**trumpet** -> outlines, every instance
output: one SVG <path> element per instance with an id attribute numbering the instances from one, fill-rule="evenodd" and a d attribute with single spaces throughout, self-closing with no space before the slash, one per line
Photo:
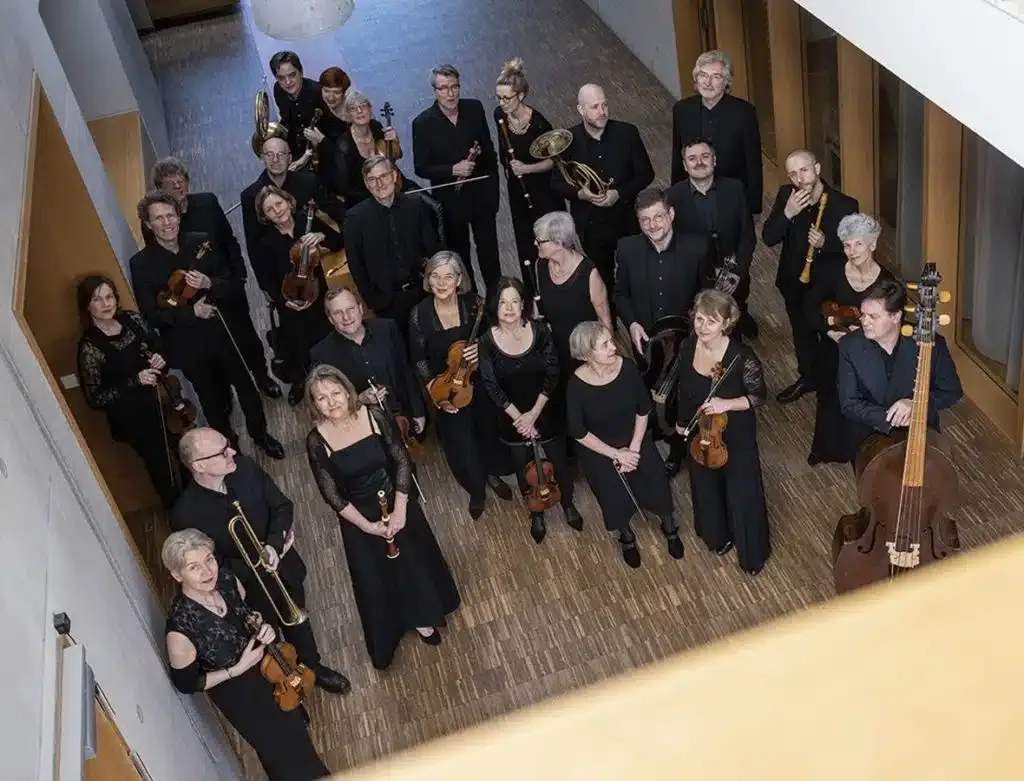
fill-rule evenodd
<path id="1" fill-rule="evenodd" d="M 811 265 L 814 260 L 815 248 L 809 245 L 805 259 L 805 264 L 798 280 L 804 284 L 808 284 L 810 280 Z M 818 203 L 818 208 L 814 225 L 814 230 L 820 230 L 823 213 L 827 204 L 828 196 L 828 192 L 823 192 Z"/>
<path id="2" fill-rule="evenodd" d="M 535 159 L 542 160 L 551 159 L 567 182 L 578 190 L 586 188 L 598 195 L 603 195 L 611 186 L 615 179 L 604 180 L 591 166 L 572 160 L 563 160 L 562 156 L 574 140 L 572 132 L 566 129 L 553 129 L 537 137 L 530 145 L 529 152 Z"/>
<path id="3" fill-rule="evenodd" d="M 384 490 L 378 490 L 378 501 L 381 512 L 381 521 L 386 527 L 389 523 L 390 519 L 390 513 L 388 507 L 388 502 Z M 400 551 L 395 543 L 393 535 L 385 538 L 386 546 L 386 558 L 391 559 L 395 559 L 400 555 Z"/>
<path id="4" fill-rule="evenodd" d="M 236 513 L 228 522 L 227 529 L 239 553 L 256 576 L 256 579 L 274 610 L 281 624 L 288 627 L 302 624 L 308 620 L 308 614 L 297 605 L 287 590 L 278 573 L 270 568 L 269 557 L 264 545 L 258 538 L 243 511 L 239 501 L 232 502 Z M 268 576 L 273 585 L 280 592 L 280 600 L 275 600 L 263 577 L 264 573 Z"/>

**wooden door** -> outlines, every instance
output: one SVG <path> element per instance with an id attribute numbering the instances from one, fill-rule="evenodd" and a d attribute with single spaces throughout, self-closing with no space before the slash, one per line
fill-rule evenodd
<path id="1" fill-rule="evenodd" d="M 137 769 L 128 746 L 113 720 L 104 708 L 97 701 L 94 705 L 95 710 L 97 741 L 96 754 L 93 758 L 86 761 L 84 766 L 83 781 L 146 781 Z"/>

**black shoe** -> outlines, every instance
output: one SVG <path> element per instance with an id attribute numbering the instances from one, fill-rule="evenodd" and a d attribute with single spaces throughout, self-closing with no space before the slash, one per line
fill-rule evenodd
<path id="1" fill-rule="evenodd" d="M 268 375 L 259 382 L 260 389 L 265 396 L 272 399 L 277 399 L 282 397 L 282 390 L 279 384 Z"/>
<path id="2" fill-rule="evenodd" d="M 764 568 L 765 564 L 762 564 L 755 568 L 743 568 L 743 571 L 748 575 L 752 576 L 757 576 Z"/>
<path id="3" fill-rule="evenodd" d="M 713 549 L 712 552 L 719 556 L 723 556 L 730 552 L 733 549 L 734 545 L 732 541 L 729 541 L 719 548 L 717 549 Z"/>
<path id="4" fill-rule="evenodd" d="M 671 478 L 677 475 L 681 469 L 682 459 L 673 450 L 664 461 L 664 472 L 667 477 Z"/>
<path id="5" fill-rule="evenodd" d="M 683 558 L 685 553 L 684 546 L 677 532 L 667 535 L 667 549 L 671 557 L 678 560 Z"/>
<path id="6" fill-rule="evenodd" d="M 474 521 L 480 518 L 484 511 L 486 503 L 485 495 L 478 497 L 470 497 L 468 511 Z"/>
<path id="7" fill-rule="evenodd" d="M 514 498 L 511 488 L 501 479 L 490 474 L 487 478 L 487 484 L 499 498 L 505 501 L 510 501 Z"/>
<path id="8" fill-rule="evenodd" d="M 339 672 L 320 664 L 314 666 L 315 680 L 315 685 L 329 692 L 337 694 L 346 694 L 351 691 L 351 684 L 348 678 Z"/>
<path id="9" fill-rule="evenodd" d="M 779 403 L 784 404 L 788 404 L 794 402 L 806 394 L 814 392 L 810 382 L 802 377 L 779 393 L 776 398 Z"/>
<path id="10" fill-rule="evenodd" d="M 583 527 L 583 518 L 577 508 L 574 506 L 564 507 L 563 511 L 565 515 L 567 524 L 573 529 L 577 531 L 582 531 Z"/>
<path id="11" fill-rule="evenodd" d="M 807 458 L 807 462 L 809 466 L 813 467 L 821 463 L 822 463 L 822 459 L 812 452 Z"/>
<path id="12" fill-rule="evenodd" d="M 542 542 L 546 535 L 546 527 L 543 513 L 531 513 L 531 525 L 530 532 L 531 536 L 537 544 Z"/>
<path id="13" fill-rule="evenodd" d="M 283 460 L 285 456 L 285 451 L 282 443 L 277 440 L 268 433 L 258 438 L 254 437 L 254 444 L 262 450 L 271 458 L 278 460 Z"/>
<path id="14" fill-rule="evenodd" d="M 439 646 L 442 642 L 442 637 L 440 631 L 435 627 L 432 634 L 425 636 L 421 634 L 417 631 L 417 634 L 422 642 L 430 646 Z"/>
<path id="15" fill-rule="evenodd" d="M 641 558 L 636 541 L 626 544 L 622 544 L 622 555 L 623 559 L 628 566 L 634 569 L 641 567 Z"/>
<path id="16" fill-rule="evenodd" d="M 294 407 L 298 405 L 302 402 L 304 395 L 304 385 L 301 383 L 294 383 L 289 390 L 287 399 L 289 404 Z"/>
<path id="17" fill-rule="evenodd" d="M 738 324 L 741 335 L 745 338 L 752 340 L 756 340 L 759 335 L 759 327 L 756 321 L 747 311 L 741 312 L 740 320 Z"/>

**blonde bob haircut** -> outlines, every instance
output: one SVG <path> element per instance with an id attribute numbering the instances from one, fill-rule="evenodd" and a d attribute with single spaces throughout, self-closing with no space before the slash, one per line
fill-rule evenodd
<path id="1" fill-rule="evenodd" d="M 438 269 L 444 266 L 450 266 L 458 279 L 457 293 L 467 293 L 471 288 L 471 283 L 464 264 L 459 254 L 450 250 L 440 250 L 429 258 L 425 266 L 423 282 L 423 287 L 426 292 L 432 293 L 430 285 L 430 276 Z"/>
<path id="2" fill-rule="evenodd" d="M 316 407 L 313 396 L 315 386 L 322 383 L 333 383 L 339 386 L 346 392 L 346 411 L 349 416 L 354 416 L 363 405 L 352 382 L 345 374 L 335 367 L 327 364 L 319 364 L 310 371 L 305 387 L 305 395 L 309 403 L 318 419 L 323 419 Z"/>
<path id="3" fill-rule="evenodd" d="M 695 315 L 700 314 L 723 322 L 723 333 L 730 334 L 740 319 L 740 310 L 735 300 L 731 295 L 712 289 L 701 291 L 696 297 L 691 314 L 691 326 Z"/>
<path id="4" fill-rule="evenodd" d="M 575 360 L 588 361 L 602 336 L 609 333 L 607 328 L 598 321 L 584 321 L 575 326 L 570 335 L 569 342 L 570 354 Z"/>

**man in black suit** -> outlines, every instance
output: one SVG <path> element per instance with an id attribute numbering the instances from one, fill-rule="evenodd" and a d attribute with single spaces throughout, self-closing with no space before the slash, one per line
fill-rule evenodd
<path id="1" fill-rule="evenodd" d="M 210 238 L 220 255 L 225 258 L 234 278 L 244 286 L 247 279 L 247 271 L 240 247 L 217 197 L 212 193 L 191 193 L 189 172 L 181 161 L 173 157 L 160 159 L 153 167 L 151 179 L 154 189 L 167 193 L 177 201 L 181 209 L 180 233 L 184 234 L 201 233 Z M 269 376 L 263 344 L 257 334 L 253 324 L 247 299 L 243 296 L 221 305 L 221 311 L 228 323 L 248 367 L 264 394 L 271 398 L 281 398 L 281 386 Z M 147 241 L 152 240 L 152 234 L 143 222 L 143 232 Z"/>
<path id="2" fill-rule="evenodd" d="M 861 328 L 839 339 L 838 392 L 840 407 L 849 424 L 848 433 L 852 453 L 857 454 L 866 437 L 875 432 L 887 434 L 893 429 L 910 426 L 919 349 L 914 337 L 904 336 L 900 332 L 906 297 L 903 285 L 891 279 L 875 283 L 861 304 Z M 927 426 L 935 431 L 939 430 L 939 411 L 953 406 L 963 398 L 962 386 L 944 337 L 934 334 Z"/>
<path id="3" fill-rule="evenodd" d="M 673 108 L 673 145 L 671 165 L 671 180 L 674 185 L 687 177 L 682 157 L 682 146 L 691 139 L 701 137 L 709 139 L 717 152 L 717 172 L 719 176 L 737 179 L 743 183 L 751 215 L 756 215 L 762 212 L 763 180 L 760 132 L 755 108 L 751 103 L 729 94 L 733 77 L 731 60 L 725 53 L 717 50 L 703 53 L 698 57 L 693 70 L 693 82 L 697 94 L 678 101 Z"/>
<path id="4" fill-rule="evenodd" d="M 271 71 L 275 77 L 273 96 L 278 109 L 279 121 L 288 131 L 288 143 L 297 169 L 304 167 L 312 156 L 312 147 L 305 132 L 313 123 L 313 114 L 316 109 L 326 112 L 319 83 L 304 76 L 300 57 L 293 51 L 279 51 L 272 56 L 269 63 Z"/>
<path id="5" fill-rule="evenodd" d="M 592 188 L 577 181 L 568 182 L 557 166 L 552 173 L 552 188 L 569 201 L 571 213 L 586 256 L 591 259 L 609 290 L 613 290 L 615 283 L 615 253 L 619 238 L 640 233 L 634 208 L 637 194 L 654 180 L 654 171 L 647 150 L 636 126 L 627 122 L 610 119 L 607 99 L 603 88 L 595 84 L 585 84 L 578 92 L 578 110 L 582 121 L 570 129 L 574 138 L 562 158 L 589 166 L 604 182 L 612 182 L 607 191 L 599 195 Z"/>
<path id="6" fill-rule="evenodd" d="M 805 149 L 793 151 L 786 159 L 785 166 L 790 183 L 780 187 L 769 215 L 763 224 L 762 239 L 769 248 L 782 243 L 775 285 L 783 296 L 791 328 L 793 344 L 798 366 L 798 379 L 778 394 L 777 399 L 782 404 L 791 403 L 815 388 L 814 365 L 820 335 L 804 315 L 804 301 L 811 284 L 800 279 L 810 250 L 811 254 L 810 280 L 818 264 L 844 262 L 843 242 L 838 237 L 838 226 L 843 217 L 860 211 L 858 201 L 829 186 L 821 177 L 821 166 L 813 153 Z M 815 226 L 820 211 L 820 227 Z"/>
<path id="7" fill-rule="evenodd" d="M 465 266 L 470 269 L 470 231 L 477 251 L 477 266 L 487 290 L 493 289 L 501 275 L 496 219 L 499 203 L 499 190 L 496 153 L 483 106 L 478 99 L 460 99 L 460 74 L 452 65 L 442 64 L 432 70 L 431 83 L 436 101 L 413 120 L 412 129 L 415 174 L 434 186 L 450 184 L 462 179 L 486 176 L 483 180 L 435 189 L 432 194 L 441 204 L 445 238 L 449 248 L 459 254 Z M 470 273 L 470 279 L 475 289 L 474 275 Z"/>
<path id="8" fill-rule="evenodd" d="M 697 137 L 683 145 L 683 162 L 688 178 L 671 186 L 665 196 L 675 212 L 674 229 L 681 233 L 698 233 L 708 237 L 711 243 L 712 260 L 708 267 L 713 271 L 705 281 L 705 287 L 713 287 L 718 272 L 724 260 L 731 257 L 735 259 L 735 271 L 741 280 L 733 295 L 741 310 L 739 329 L 745 336 L 756 338 L 757 326 L 747 311 L 747 299 L 750 288 L 750 271 L 756 239 L 743 185 L 738 179 L 717 176 L 715 149 L 709 140 Z"/>

